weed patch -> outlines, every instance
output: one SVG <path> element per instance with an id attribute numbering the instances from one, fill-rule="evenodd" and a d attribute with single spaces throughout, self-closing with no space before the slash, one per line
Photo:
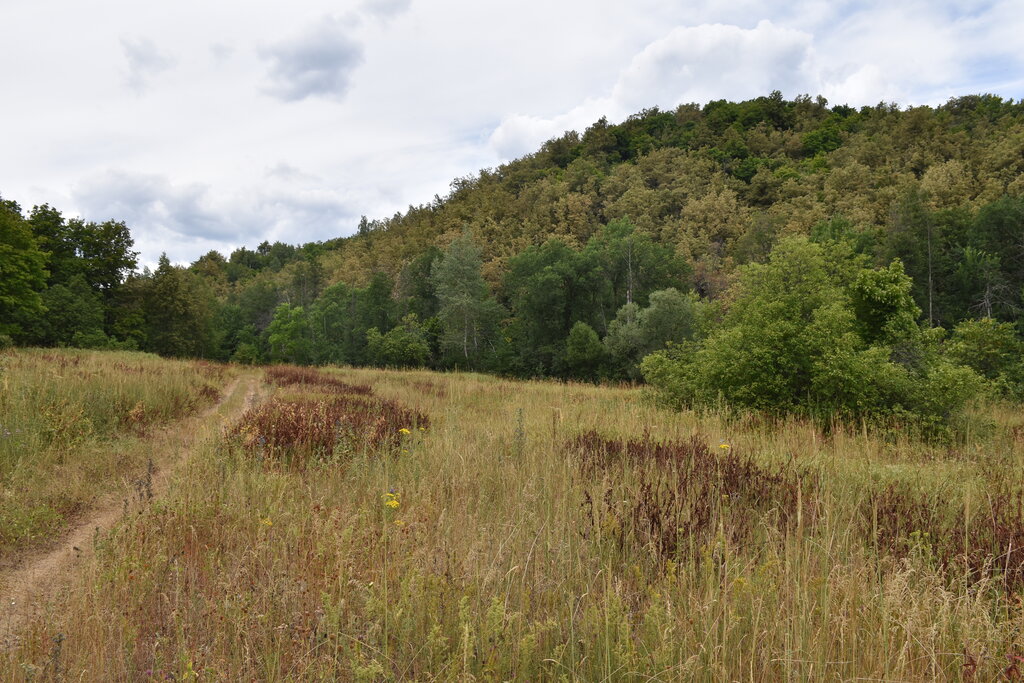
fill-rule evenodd
<path id="1" fill-rule="evenodd" d="M 428 426 L 430 420 L 424 415 L 405 408 L 392 401 L 358 396 L 327 395 L 315 398 L 272 399 L 247 411 L 231 431 L 246 454 L 262 460 L 282 462 L 301 467 L 311 460 L 326 460 L 340 452 L 350 453 L 387 450 L 396 447 L 401 439 L 403 429 Z"/>
<path id="2" fill-rule="evenodd" d="M 287 387 L 296 386 L 337 393 L 368 396 L 372 394 L 372 389 L 366 385 L 353 385 L 331 376 L 326 373 L 310 368 L 283 365 L 266 368 L 266 375 L 267 381 L 279 387 Z"/>
<path id="3" fill-rule="evenodd" d="M 888 554 L 901 558 L 915 556 L 926 561 L 948 575 L 961 575 L 973 580 L 992 575 L 998 578 L 1007 595 L 1024 592 L 1024 491 L 1011 491 L 1005 488 L 991 492 L 978 502 L 975 511 L 961 505 L 951 509 L 948 502 L 931 493 L 917 489 L 906 483 L 893 483 L 868 496 L 862 505 L 861 513 L 864 533 L 870 544 L 875 544 L 880 554 Z"/>
<path id="4" fill-rule="evenodd" d="M 605 475 L 600 497 L 584 491 L 583 509 L 589 531 L 613 537 L 620 549 L 631 542 L 650 548 L 665 559 L 693 558 L 717 539 L 732 544 L 749 543 L 763 523 L 785 531 L 800 523 L 813 524 L 816 506 L 809 481 L 797 473 L 763 467 L 747 456 L 740 456 L 725 444 L 714 452 L 705 441 L 696 436 L 687 441 L 656 442 L 647 436 L 628 440 L 612 440 L 592 431 L 578 436 L 566 445 L 576 455 L 581 472 L 586 476 Z M 634 472 L 631 477 L 622 475 L 626 465 Z"/>

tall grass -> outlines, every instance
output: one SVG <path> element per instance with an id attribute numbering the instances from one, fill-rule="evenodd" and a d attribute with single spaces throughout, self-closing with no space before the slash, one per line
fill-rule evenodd
<path id="1" fill-rule="evenodd" d="M 96 499 L 110 491 L 126 473 L 142 471 L 146 466 L 147 451 L 142 440 L 153 428 L 192 413 L 216 399 L 225 380 L 225 368 L 210 364 L 167 360 L 141 353 L 103 353 L 75 350 L 26 350 L 0 352 L 0 517 L 0 553 L 7 554 L 19 548 L 47 540 L 71 518 L 87 509 Z"/>
<path id="2" fill-rule="evenodd" d="M 256 455 L 232 429 L 197 452 L 165 497 L 130 518 L 122 530 L 97 538 L 98 556 L 63 604 L 34 622 L 21 647 L 0 660 L 0 678 L 52 671 L 55 635 L 63 634 L 58 664 L 68 678 L 91 680 L 570 680 L 989 680 L 1009 675 L 1024 652 L 1024 609 L 1018 596 L 1017 508 L 1024 441 L 1015 412 L 993 409 L 992 428 L 972 442 L 953 448 L 837 428 L 826 435 L 812 425 L 666 412 L 641 400 L 640 391 L 543 382 L 513 382 L 473 375 L 347 370 L 323 375 L 348 385 L 372 387 L 361 399 L 386 402 L 429 417 L 427 429 L 408 428 L 405 417 L 386 422 L 396 441 L 337 447 L 296 467 Z M 294 400 L 330 401 L 329 383 L 308 380 L 279 387 L 264 411 Z"/>

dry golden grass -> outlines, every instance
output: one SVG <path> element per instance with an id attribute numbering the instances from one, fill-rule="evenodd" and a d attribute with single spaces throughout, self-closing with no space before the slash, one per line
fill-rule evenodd
<path id="1" fill-rule="evenodd" d="M 666 412 L 643 400 L 640 390 L 545 382 L 514 382 L 480 375 L 338 369 L 329 375 L 347 384 L 371 386 L 365 401 L 387 401 L 427 416 L 429 429 L 387 421 L 395 439 L 385 442 L 342 440 L 332 452 L 306 450 L 301 458 L 258 458 L 232 430 L 200 447 L 162 497 L 140 508 L 118 531 L 96 538 L 97 554 L 63 602 L 31 624 L 21 645 L 0 659 L 0 678 L 91 680 L 850 680 L 990 680 L 1013 675 L 1024 650 L 1024 606 L 1016 594 L 1022 553 L 1006 541 L 1017 537 L 1020 512 L 1001 508 L 1018 498 L 1024 440 L 1019 413 L 1003 406 L 978 411 L 992 426 L 954 446 L 932 445 L 850 429 L 824 434 L 812 425 Z M 712 458 L 688 455 L 681 445 L 662 461 L 624 455 L 614 442 L 703 444 Z M 274 390 L 284 399 L 327 400 L 329 390 L 309 383 Z M 576 438 L 592 430 L 608 442 L 598 454 Z"/>
<path id="2" fill-rule="evenodd" d="M 46 543 L 75 517 L 83 515 L 98 500 L 145 473 L 150 455 L 149 437 L 153 430 L 214 403 L 230 369 L 212 364 L 164 360 L 149 354 L 30 349 L 0 352 L 0 556 L 8 565 L 19 550 Z"/>

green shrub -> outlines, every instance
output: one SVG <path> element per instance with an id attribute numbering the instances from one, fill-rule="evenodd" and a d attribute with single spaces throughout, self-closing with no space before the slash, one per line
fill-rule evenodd
<path id="1" fill-rule="evenodd" d="M 571 329 L 566 342 L 565 362 L 572 376 L 586 380 L 596 380 L 600 375 L 605 361 L 606 351 L 597 334 L 592 327 L 584 322 L 577 321 Z"/>
<path id="2" fill-rule="evenodd" d="M 1024 344 L 1016 333 L 1011 323 L 999 322 L 989 317 L 976 320 L 966 320 L 956 326 L 946 347 L 946 353 L 953 362 L 969 367 L 990 381 L 998 392 L 1004 396 L 1020 400 L 1024 399 Z"/>
<path id="3" fill-rule="evenodd" d="M 254 365 L 260 362 L 260 355 L 258 350 L 254 344 L 242 342 L 237 348 L 231 358 L 232 362 L 248 365 Z"/>
<path id="4" fill-rule="evenodd" d="M 368 361 L 374 365 L 392 367 L 421 367 L 425 365 L 430 355 L 430 348 L 423 327 L 418 321 L 416 314 L 410 313 L 403 318 L 401 324 L 382 335 L 375 326 L 366 331 Z"/>
<path id="5" fill-rule="evenodd" d="M 842 245 L 820 246 L 801 237 L 784 240 L 775 248 L 768 263 L 745 266 L 728 298 L 733 302 L 722 323 L 701 342 L 685 344 L 647 356 L 641 366 L 646 379 L 664 399 L 679 406 L 704 407 L 724 401 L 731 406 L 774 414 L 800 414 L 827 422 L 835 418 L 916 421 L 928 429 L 945 424 L 980 390 L 983 381 L 973 370 L 940 357 L 935 336 L 922 330 L 915 322 L 919 312 L 910 295 L 910 281 L 897 260 L 885 269 L 868 269 Z"/>

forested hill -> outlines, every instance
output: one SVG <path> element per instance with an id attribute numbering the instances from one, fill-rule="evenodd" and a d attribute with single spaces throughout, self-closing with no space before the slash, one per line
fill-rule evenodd
<path id="1" fill-rule="evenodd" d="M 713 295 L 721 284 L 714 274 L 743 262 L 762 259 L 779 234 L 807 234 L 819 223 L 839 218 L 856 231 L 907 231 L 914 212 L 953 210 L 972 212 L 1007 195 L 1018 198 L 1024 195 L 1024 104 L 989 96 L 960 97 L 935 110 L 924 106 L 903 111 L 891 105 L 854 109 L 804 97 L 788 102 L 777 93 L 741 103 L 718 101 L 703 106 L 685 105 L 672 112 L 646 110 L 615 126 L 602 119 L 580 135 L 572 131 L 543 145 L 538 152 L 500 167 L 454 181 L 450 195 L 384 220 L 363 222 L 359 237 L 330 245 L 339 249 L 324 261 L 328 273 L 345 272 L 366 279 L 378 269 L 396 276 L 407 262 L 431 246 L 443 246 L 468 226 L 482 250 L 488 282 L 498 287 L 510 256 L 555 237 L 574 247 L 584 244 L 602 225 L 624 217 L 658 243 L 669 245 L 695 267 L 697 290 Z"/>
<path id="2" fill-rule="evenodd" d="M 788 102 L 778 92 L 752 100 L 680 106 L 676 111 L 645 110 L 616 125 L 601 119 L 581 134 L 571 132 L 545 143 L 535 154 L 454 182 L 449 195 L 386 219 L 361 221 L 356 236 L 300 246 L 265 244 L 224 256 L 212 251 L 184 270 L 162 260 L 156 272 L 135 273 L 129 242 L 118 258 L 95 247 L 95 234 L 124 224 L 68 222 L 49 206 L 27 212 L 5 201 L 0 222 L 0 248 L 6 250 L 0 285 L 0 332 L 22 344 L 123 345 L 174 355 L 255 361 L 327 362 L 470 367 L 522 375 L 636 378 L 639 359 L 669 342 L 690 341 L 721 319 L 741 265 L 769 261 L 774 245 L 800 234 L 819 244 L 842 244 L 869 266 L 885 267 L 898 258 L 909 276 L 919 324 L 952 328 L 963 320 L 990 318 L 1020 326 L 1024 283 L 1024 105 L 989 95 L 955 98 L 939 108 L 882 105 L 857 109 L 803 96 Z"/>

